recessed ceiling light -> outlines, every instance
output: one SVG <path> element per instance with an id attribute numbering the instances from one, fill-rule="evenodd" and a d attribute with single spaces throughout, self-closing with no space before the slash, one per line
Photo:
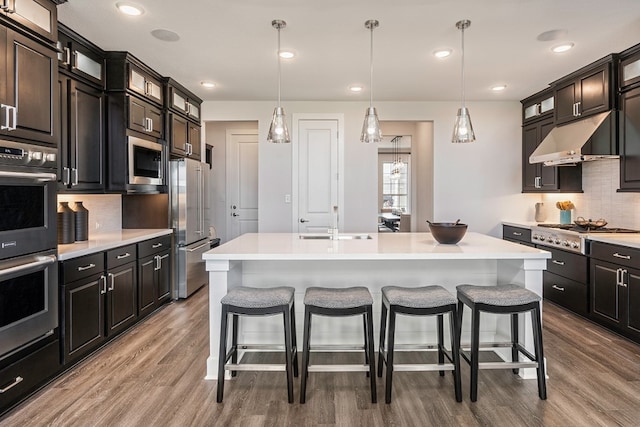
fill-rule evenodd
<path id="1" fill-rule="evenodd" d="M 210 81 L 203 81 L 200 83 L 202 87 L 209 88 L 214 88 L 216 86 L 215 83 L 214 83 Z"/>
<path id="2" fill-rule="evenodd" d="M 174 42 L 179 40 L 180 36 L 176 33 L 172 31 L 164 29 L 157 29 L 152 31 L 151 32 L 152 36 L 160 40 L 170 42 Z"/>
<path id="3" fill-rule="evenodd" d="M 441 49 L 434 51 L 433 54 L 436 58 L 441 58 L 439 59 L 445 58 L 451 55 L 452 51 L 452 49 Z"/>
<path id="4" fill-rule="evenodd" d="M 362 91 L 363 89 L 363 87 L 359 85 L 353 85 L 349 87 L 349 89 L 351 92 L 358 93 Z"/>
<path id="5" fill-rule="evenodd" d="M 127 2 L 119 2 L 115 4 L 117 8 L 121 13 L 132 16 L 138 16 L 144 14 L 144 9 L 140 6 L 136 4 Z"/>
<path id="6" fill-rule="evenodd" d="M 499 85 L 494 85 L 491 89 L 492 91 L 497 92 L 504 91 L 506 89 L 507 85 L 501 84 Z"/>
<path id="7" fill-rule="evenodd" d="M 565 52 L 573 48 L 575 43 L 569 42 L 568 43 L 564 43 L 559 45 L 554 46 L 551 50 L 556 53 L 560 53 Z"/>
<path id="8" fill-rule="evenodd" d="M 279 55 L 281 58 L 286 59 L 290 59 L 294 57 L 295 55 L 295 53 L 291 51 L 287 50 L 280 50 Z"/>

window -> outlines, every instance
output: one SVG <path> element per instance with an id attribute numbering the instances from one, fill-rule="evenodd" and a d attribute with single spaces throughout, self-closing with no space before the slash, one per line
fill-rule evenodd
<path id="1" fill-rule="evenodd" d="M 381 193 L 379 197 L 381 208 L 390 208 L 395 209 L 405 212 L 410 212 L 410 155 L 406 154 L 402 155 L 402 160 L 406 166 L 399 169 L 399 174 L 392 177 L 392 172 L 394 160 L 394 156 L 390 154 L 380 154 L 379 159 L 381 170 L 380 176 L 381 184 Z"/>

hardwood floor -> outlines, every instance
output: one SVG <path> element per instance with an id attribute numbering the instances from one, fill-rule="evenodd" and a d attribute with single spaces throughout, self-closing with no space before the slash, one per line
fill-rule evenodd
<path id="1" fill-rule="evenodd" d="M 548 302 L 544 303 L 544 341 L 548 367 L 548 401 L 538 400 L 536 380 L 522 380 L 505 370 L 480 372 L 478 402 L 469 402 L 469 367 L 462 363 L 464 402 L 455 402 L 451 374 L 441 377 L 436 373 L 417 373 L 401 372 L 394 375 L 393 403 L 384 404 L 384 383 L 381 378 L 378 383 L 379 404 L 371 404 L 367 378 L 361 373 L 312 373 L 309 378 L 306 404 L 287 404 L 285 373 L 240 372 L 234 380 L 225 382 L 224 404 L 215 403 L 215 381 L 204 381 L 206 359 L 208 355 L 208 295 L 205 287 L 186 301 L 173 302 L 135 327 L 94 355 L 64 374 L 1 420 L 1 426 L 279 426 L 287 425 L 418 426 L 637 426 L 640 422 L 640 346 L 617 336 Z M 272 354 L 251 355 L 264 360 L 279 356 Z M 297 403 L 299 396 L 299 380 L 295 385 Z"/>

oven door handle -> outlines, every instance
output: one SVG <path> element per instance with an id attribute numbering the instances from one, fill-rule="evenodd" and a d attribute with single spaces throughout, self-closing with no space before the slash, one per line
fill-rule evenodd
<path id="1" fill-rule="evenodd" d="M 0 178 L 11 178 L 28 179 L 28 180 L 44 182 L 51 181 L 57 181 L 57 175 L 52 173 L 32 173 L 18 172 L 4 171 L 0 171 Z"/>
<path id="2" fill-rule="evenodd" d="M 2 269 L 0 269 L 0 280 L 4 277 L 18 273 L 22 274 L 29 273 L 41 270 L 45 266 L 55 263 L 57 261 L 57 257 L 54 255 L 49 255 L 45 256 L 39 256 L 35 257 L 35 261 L 20 265 Z"/>

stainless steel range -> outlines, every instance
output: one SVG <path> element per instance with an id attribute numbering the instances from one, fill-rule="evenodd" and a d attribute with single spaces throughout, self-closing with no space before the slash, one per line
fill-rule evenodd
<path id="1" fill-rule="evenodd" d="M 622 228 L 607 228 L 603 227 L 595 229 L 588 229 L 572 224 L 539 224 L 536 226 L 531 227 L 531 242 L 537 245 L 553 247 L 576 253 L 586 254 L 588 236 L 591 234 L 598 234 L 639 233 L 640 231 Z"/>

